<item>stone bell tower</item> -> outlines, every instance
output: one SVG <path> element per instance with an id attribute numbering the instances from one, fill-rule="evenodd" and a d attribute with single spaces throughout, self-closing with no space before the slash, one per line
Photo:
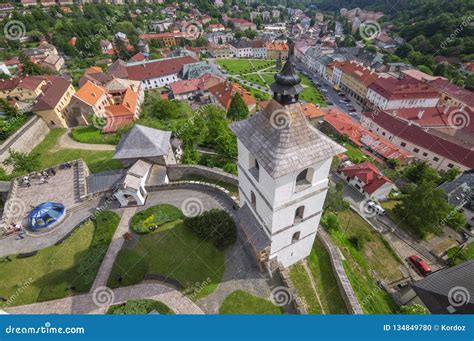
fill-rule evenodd
<path id="1" fill-rule="evenodd" d="M 240 225 L 253 249 L 262 269 L 268 269 L 270 264 L 278 263 L 286 267 L 309 256 L 317 231 L 328 186 L 328 178 L 332 157 L 337 154 L 344 152 L 344 148 L 335 143 L 309 124 L 304 115 L 298 97 L 303 89 L 300 78 L 293 68 L 293 45 L 290 43 L 290 54 L 281 72 L 275 75 L 275 82 L 270 86 L 274 97 L 263 110 L 245 120 L 231 124 L 231 128 L 237 137 L 238 145 L 238 172 L 241 207 L 239 211 Z"/>

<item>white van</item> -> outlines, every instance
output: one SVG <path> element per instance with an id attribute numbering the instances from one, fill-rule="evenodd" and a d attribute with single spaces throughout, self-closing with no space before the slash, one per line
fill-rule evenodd
<path id="1" fill-rule="evenodd" d="M 375 202 L 371 200 L 369 201 L 368 202 L 368 206 L 374 210 L 378 215 L 385 215 L 386 213 L 386 212 L 380 205 Z"/>

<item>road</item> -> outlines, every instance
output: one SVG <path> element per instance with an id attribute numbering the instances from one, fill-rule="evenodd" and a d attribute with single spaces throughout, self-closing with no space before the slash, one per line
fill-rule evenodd
<path id="1" fill-rule="evenodd" d="M 327 99 L 326 101 L 332 102 L 332 105 L 328 105 L 328 108 L 334 108 L 347 114 L 352 117 L 355 122 L 360 122 L 361 117 L 362 107 L 359 105 L 349 97 L 345 96 L 352 102 L 350 104 L 356 109 L 356 113 L 351 113 L 348 108 L 347 104 L 341 103 L 341 98 L 337 92 L 333 89 L 333 85 L 328 81 L 308 69 L 302 64 L 300 62 L 296 62 L 295 64 L 298 70 L 302 71 L 306 76 L 310 78 L 319 90 Z"/>

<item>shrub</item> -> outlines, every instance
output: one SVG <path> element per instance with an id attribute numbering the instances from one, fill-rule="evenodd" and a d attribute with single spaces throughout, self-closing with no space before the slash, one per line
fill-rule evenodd
<path id="1" fill-rule="evenodd" d="M 237 236 L 237 232 L 235 222 L 229 214 L 223 210 L 215 209 L 207 211 L 200 215 L 195 217 L 188 217 L 184 219 L 184 225 L 198 235 L 201 239 L 210 241 L 218 249 L 222 250 L 235 243 Z"/>
<path id="2" fill-rule="evenodd" d="M 172 205 L 166 204 L 159 205 L 153 206 L 143 211 L 139 212 L 132 217 L 130 224 L 132 230 L 137 233 L 142 234 L 151 232 L 160 226 L 166 223 L 174 221 L 178 219 L 182 218 L 182 214 L 179 209 Z"/>
<path id="3" fill-rule="evenodd" d="M 365 240 L 363 237 L 359 236 L 351 236 L 348 240 L 350 243 L 356 250 L 361 251 L 363 248 Z"/>
<path id="4" fill-rule="evenodd" d="M 106 314 L 124 314 L 128 315 L 133 314 L 148 314 L 154 310 L 160 314 L 173 314 L 170 308 L 161 302 L 149 299 L 142 299 L 140 300 L 130 300 L 125 303 L 111 306 L 108 310 Z"/>
<path id="5" fill-rule="evenodd" d="M 328 231 L 334 230 L 338 230 L 340 229 L 340 225 L 339 221 L 337 217 L 334 213 L 331 212 L 327 212 L 329 213 L 324 214 L 321 220 L 321 225 Z"/>

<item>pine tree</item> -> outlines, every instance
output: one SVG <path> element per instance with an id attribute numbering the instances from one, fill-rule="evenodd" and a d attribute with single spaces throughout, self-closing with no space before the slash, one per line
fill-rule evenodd
<path id="1" fill-rule="evenodd" d="M 241 120 L 247 118 L 249 114 L 249 110 L 247 106 L 238 92 L 236 92 L 232 98 L 232 99 L 227 115 L 227 117 L 234 121 L 239 120 Z"/>

